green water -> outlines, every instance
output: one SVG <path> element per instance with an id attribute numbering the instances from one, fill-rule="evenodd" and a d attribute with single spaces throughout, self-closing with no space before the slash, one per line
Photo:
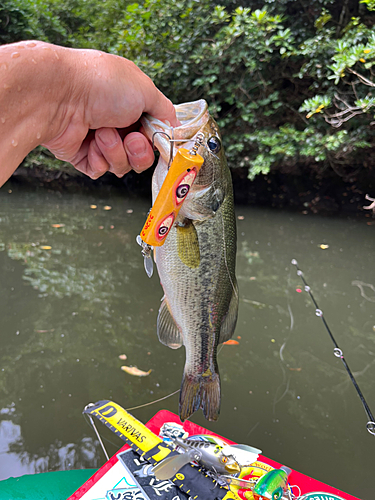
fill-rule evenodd
<path id="1" fill-rule="evenodd" d="M 148 280 L 135 237 L 142 227 L 149 205 L 147 201 L 126 198 L 118 193 L 103 193 L 96 189 L 89 194 L 61 194 L 44 190 L 32 191 L 8 184 L 0 191 L 0 479 L 32 472 L 101 466 L 104 459 L 93 432 L 80 413 L 87 403 L 111 398 L 126 408 L 150 402 L 179 389 L 184 361 L 184 349 L 173 351 L 157 342 L 156 320 L 162 292 L 157 275 Z M 289 261 L 297 259 L 334 334 L 371 408 L 375 412 L 375 311 L 374 227 L 371 218 L 354 219 L 332 218 L 238 206 L 238 257 L 237 272 L 241 297 L 238 325 L 234 337 L 240 344 L 222 348 L 218 359 L 222 382 L 222 409 L 218 423 L 207 423 L 199 412 L 193 420 L 231 439 L 258 447 L 269 457 L 366 500 L 373 499 L 373 463 L 375 440 L 366 430 L 366 414 L 340 360 L 334 357 L 332 344 L 306 293 L 295 291 L 304 287 Z M 145 422 L 162 407 L 177 412 L 178 399 L 176 395 L 165 401 L 131 412 Z M 135 378 L 120 370 L 121 364 L 134 365 L 145 371 L 153 369 L 149 377 Z M 122 443 L 107 434 L 114 443 L 107 446 L 113 454 Z M 119 359 L 120 354 L 127 354 L 126 362 Z"/>

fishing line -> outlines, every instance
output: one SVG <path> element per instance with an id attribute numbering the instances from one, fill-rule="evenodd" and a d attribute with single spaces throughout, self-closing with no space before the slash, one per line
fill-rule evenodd
<path id="1" fill-rule="evenodd" d="M 315 307 L 315 312 L 317 316 L 321 318 L 326 329 L 335 347 L 334 348 L 333 352 L 336 357 L 340 358 L 343 363 L 346 370 L 354 386 L 361 401 L 366 413 L 369 420 L 366 425 L 367 430 L 370 434 L 375 435 L 375 419 L 354 377 L 344 357 L 343 352 L 338 345 L 324 317 L 323 312 L 319 307 L 313 295 L 310 287 L 304 278 L 302 270 L 299 268 L 297 260 L 293 259 L 291 262 L 297 269 L 297 275 L 300 277 L 304 284 L 304 289 L 309 295 Z"/>
<path id="2" fill-rule="evenodd" d="M 87 415 L 87 416 L 90 421 L 91 425 L 93 428 L 99 442 L 102 448 L 104 454 L 108 462 L 109 459 L 109 456 L 107 452 L 103 442 L 99 433 L 96 427 L 92 417 L 91 415 Z M 93 404 L 90 404 L 86 406 L 85 409 L 92 405 Z"/>
<path id="3" fill-rule="evenodd" d="M 153 404 L 164 400 L 180 392 L 180 388 L 172 393 L 159 399 L 152 401 L 148 403 L 143 404 L 135 407 L 127 408 L 126 411 L 129 411 L 137 409 L 148 406 Z"/>

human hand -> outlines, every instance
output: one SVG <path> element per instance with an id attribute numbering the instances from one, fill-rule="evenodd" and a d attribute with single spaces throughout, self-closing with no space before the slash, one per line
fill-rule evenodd
<path id="1" fill-rule="evenodd" d="M 173 126 L 178 125 L 173 105 L 155 86 L 151 80 L 136 66 L 129 60 L 97 51 L 88 50 L 62 49 L 68 65 L 72 65 L 75 69 L 76 76 L 71 90 L 64 100 L 60 112 L 64 119 L 57 132 L 42 143 L 58 158 L 72 163 L 76 169 L 95 179 L 109 171 L 120 177 L 133 169 L 138 173 L 151 166 L 154 160 L 154 153 L 148 140 L 139 130 L 139 117 L 145 112 Z"/>

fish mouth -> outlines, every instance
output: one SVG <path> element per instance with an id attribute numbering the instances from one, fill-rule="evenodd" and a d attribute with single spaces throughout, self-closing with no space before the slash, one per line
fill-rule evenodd
<path id="1" fill-rule="evenodd" d="M 202 99 L 201 100 L 175 105 L 176 115 L 181 124 L 177 127 L 173 127 L 147 114 L 141 116 L 141 123 L 146 136 L 154 145 L 159 151 L 164 160 L 168 161 L 171 155 L 175 155 L 177 148 L 182 147 L 189 149 L 193 144 L 195 136 L 204 125 L 208 122 L 209 118 L 208 106 L 206 101 Z"/>

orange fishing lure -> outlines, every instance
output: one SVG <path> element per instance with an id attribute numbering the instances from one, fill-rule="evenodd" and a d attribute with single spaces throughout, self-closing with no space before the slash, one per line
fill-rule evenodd
<path id="1" fill-rule="evenodd" d="M 140 234 L 142 241 L 151 246 L 161 246 L 164 242 L 193 183 L 204 161 L 203 157 L 198 154 L 181 147 L 177 152 L 152 208 Z"/>

